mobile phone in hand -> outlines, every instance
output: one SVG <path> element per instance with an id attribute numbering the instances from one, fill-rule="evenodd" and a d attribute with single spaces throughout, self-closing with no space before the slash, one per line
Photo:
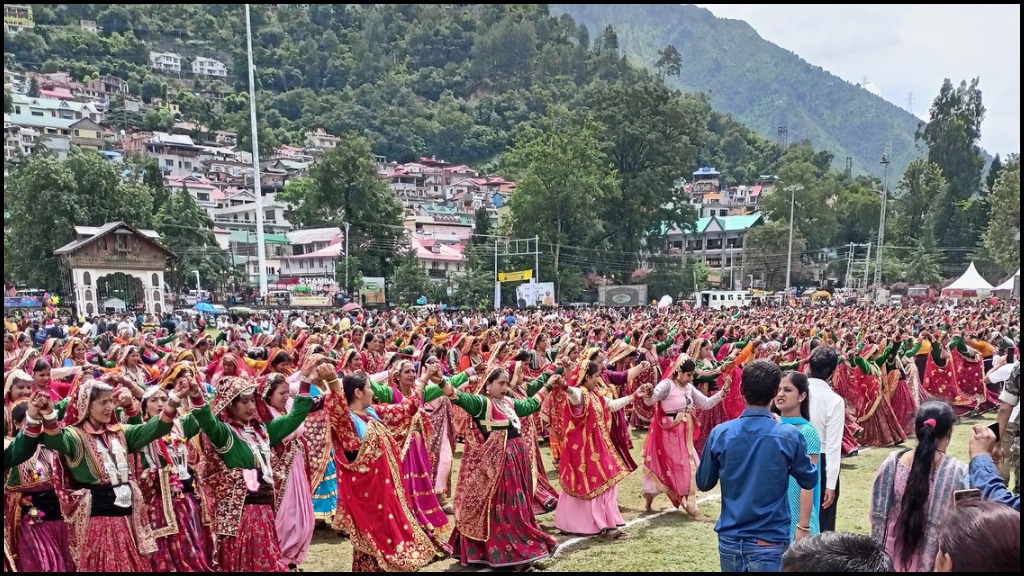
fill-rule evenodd
<path id="1" fill-rule="evenodd" d="M 1001 436 L 999 423 L 996 422 L 989 426 L 989 428 L 994 434 L 996 438 L 996 442 L 997 444 L 1001 442 Z"/>
<path id="2" fill-rule="evenodd" d="M 965 490 L 960 490 L 953 492 L 954 506 L 959 505 L 971 500 L 977 499 L 981 499 L 982 495 L 980 489 L 969 489 Z"/>

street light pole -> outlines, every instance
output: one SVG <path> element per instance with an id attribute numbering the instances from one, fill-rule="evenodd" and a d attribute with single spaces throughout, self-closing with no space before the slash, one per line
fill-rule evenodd
<path id="1" fill-rule="evenodd" d="M 885 233 L 888 189 L 888 171 L 890 162 L 891 150 L 891 141 L 886 143 L 881 160 L 884 170 L 883 185 L 883 189 L 881 193 L 880 214 L 880 219 L 878 239 L 878 246 L 876 256 L 876 266 L 874 279 L 876 296 L 882 285 L 883 249 Z"/>
<path id="2" fill-rule="evenodd" d="M 350 226 L 349 222 L 345 222 L 345 289 L 346 295 L 349 295 L 349 232 Z"/>
<path id="3" fill-rule="evenodd" d="M 786 188 L 791 194 L 791 210 L 790 217 L 789 238 L 788 259 L 787 264 L 786 287 L 786 295 L 789 296 L 791 289 L 792 267 L 794 233 L 795 203 L 795 194 L 798 189 L 802 189 L 802 187 L 793 185 Z"/>
<path id="4" fill-rule="evenodd" d="M 264 232 L 264 218 L 259 155 L 255 85 L 250 8 L 250 4 L 245 4 L 246 28 L 248 59 L 249 98 L 251 130 L 254 184 L 257 248 L 261 297 L 266 297 L 268 290 L 268 282 L 266 260 L 266 250 Z"/>
<path id="5" fill-rule="evenodd" d="M 195 274 L 197 283 L 196 286 L 197 296 L 198 298 L 198 293 L 201 292 L 200 277 L 200 273 L 197 269 L 192 272 Z"/>

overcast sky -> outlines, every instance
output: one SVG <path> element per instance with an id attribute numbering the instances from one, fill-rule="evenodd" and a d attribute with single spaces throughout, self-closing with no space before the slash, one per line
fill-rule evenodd
<path id="1" fill-rule="evenodd" d="M 1020 151 L 1020 87 L 1021 5 L 790 5 L 784 4 L 742 5 L 698 4 L 719 17 L 745 20 L 765 39 L 797 54 L 805 60 L 854 83 L 862 82 L 866 75 L 883 98 L 925 119 L 944 78 L 949 78 L 955 83 L 978 76 L 987 113 L 982 128 L 981 146 L 994 155 Z M 908 109 L 908 96 L 913 92 L 913 107 Z"/>

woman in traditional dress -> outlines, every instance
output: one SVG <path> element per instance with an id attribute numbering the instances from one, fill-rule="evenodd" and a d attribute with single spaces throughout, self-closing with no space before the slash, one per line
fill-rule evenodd
<path id="1" fill-rule="evenodd" d="M 33 454 L 23 462 L 11 468 L 5 479 L 5 506 L 4 510 L 5 542 L 16 555 L 16 566 L 19 572 L 43 573 L 47 572 L 62 573 L 76 571 L 70 552 L 67 525 L 64 520 L 52 479 L 57 456 L 51 449 L 39 445 Z M 16 436 L 22 429 L 38 438 L 42 417 L 35 403 L 30 403 L 30 398 L 22 398 L 10 406 L 13 428 L 6 431 Z"/>
<path id="2" fill-rule="evenodd" d="M 650 395 L 644 402 L 655 407 L 655 416 L 645 442 L 643 453 L 644 471 L 642 486 L 647 511 L 651 511 L 654 499 L 660 493 L 666 494 L 675 509 L 682 507 L 691 518 L 698 521 L 708 520 L 697 508 L 695 476 L 700 460 L 694 445 L 696 423 L 693 412 L 697 409 L 708 411 L 721 404 L 729 389 L 728 380 L 724 387 L 709 398 L 693 385 L 698 365 L 687 355 L 681 353 L 671 366 L 666 378 L 655 387 L 649 386 L 639 392 L 644 396 Z"/>
<path id="3" fill-rule="evenodd" d="M 196 492 L 195 480 L 199 454 L 190 441 L 199 435 L 200 429 L 194 418 L 188 415 L 176 418 L 170 433 L 145 447 L 140 453 L 142 471 L 139 483 L 149 508 L 150 523 L 158 550 L 149 558 L 154 572 L 211 572 L 209 554 L 212 550 L 212 540 L 204 526 L 202 510 Z M 183 383 L 189 386 L 190 394 L 201 394 L 194 367 L 188 363 L 177 363 L 160 382 L 146 390 L 142 400 L 142 419 L 148 422 L 163 413 L 168 403 L 168 388 Z"/>
<path id="4" fill-rule="evenodd" d="M 43 443 L 61 456 L 65 476 L 55 479 L 64 515 L 68 522 L 70 550 L 78 570 L 82 572 L 151 572 L 151 564 L 142 557 L 156 551 L 144 501 L 129 462 L 129 455 L 140 452 L 153 442 L 167 435 L 172 429 L 178 408 L 189 391 L 189 385 L 180 382 L 168 396 L 168 404 L 162 414 L 145 424 L 123 426 L 117 422 L 115 411 L 115 391 L 108 384 L 95 380 L 86 380 L 73 393 L 64 420 L 65 427 L 58 432 L 44 435 Z M 117 401 L 129 417 L 138 415 L 134 401 L 126 389 L 117 390 Z M 204 405 L 202 395 L 192 397 L 192 406 Z"/>
<path id="5" fill-rule="evenodd" d="M 969 397 L 963 393 L 959 386 L 954 363 L 950 352 L 947 348 L 945 342 L 947 337 L 943 336 L 932 342 L 931 352 L 927 357 L 922 387 L 929 398 L 935 398 L 944 400 L 952 405 L 958 416 L 963 416 L 975 410 L 978 404 L 977 399 Z"/>
<path id="6" fill-rule="evenodd" d="M 970 397 L 986 397 L 986 392 L 984 381 L 985 372 L 984 359 L 981 353 L 973 347 L 969 345 L 964 336 L 956 336 L 950 344 L 950 355 L 953 365 L 958 385 L 963 395 Z"/>
<path id="7" fill-rule="evenodd" d="M 14 370 L 5 374 L 4 385 L 4 407 L 10 407 L 22 400 L 26 400 L 32 396 L 33 388 L 33 377 L 21 370 Z"/>
<path id="8" fill-rule="evenodd" d="M 306 458 L 301 442 L 306 427 L 302 425 L 273 448 L 273 461 L 275 488 L 276 529 L 283 561 L 292 571 L 306 561 L 315 526 L 314 506 L 311 497 L 310 480 L 307 474 Z M 260 388 L 260 400 L 256 403 L 261 420 L 269 422 L 288 414 L 292 402 L 289 382 L 283 374 L 271 374 Z"/>
<path id="9" fill-rule="evenodd" d="M 772 411 L 780 415 L 782 423 L 795 426 L 804 438 L 807 444 L 808 455 L 812 463 L 817 467 L 822 445 L 816 431 L 809 421 L 810 415 L 809 385 L 808 378 L 800 372 L 789 372 L 783 378 L 778 395 L 774 401 Z M 788 495 L 790 511 L 792 517 L 790 539 L 793 541 L 820 533 L 820 493 L 821 485 L 819 472 L 819 481 L 813 490 L 804 490 L 790 477 L 789 482 Z"/>
<path id="10" fill-rule="evenodd" d="M 534 480 L 534 490 L 532 496 L 532 501 L 535 515 L 542 515 L 555 510 L 559 500 L 559 493 L 550 482 L 544 465 L 539 443 L 542 424 L 539 412 L 521 419 L 521 435 L 527 448 Z M 509 368 L 510 379 L 509 390 L 511 397 L 516 400 L 524 401 L 528 399 L 527 381 L 532 380 L 526 376 L 528 359 L 518 359 L 511 362 Z M 550 364 L 545 365 L 554 372 L 555 368 Z M 493 365 L 500 366 L 501 362 L 497 362 Z"/>
<path id="11" fill-rule="evenodd" d="M 899 373 L 883 373 L 879 363 L 884 367 L 885 363 L 879 352 L 882 347 L 878 344 L 867 344 L 859 355 L 850 355 L 847 360 L 855 367 L 860 401 L 857 407 L 859 416 L 856 422 L 865 430 L 862 445 L 870 447 L 887 447 L 900 444 L 906 440 L 906 436 L 901 425 L 894 412 L 889 399 L 898 382 Z"/>
<path id="12" fill-rule="evenodd" d="M 482 342 L 480 338 L 471 336 L 466 339 L 464 345 L 466 352 L 461 356 L 458 367 L 458 372 L 463 372 L 474 366 L 482 365 L 485 360 L 482 350 Z"/>
<path id="13" fill-rule="evenodd" d="M 383 350 L 384 346 L 384 342 L 381 337 L 371 332 L 367 332 L 363 338 L 360 353 L 364 370 L 368 373 L 373 374 L 386 371 L 386 363 L 387 359 Z"/>
<path id="14" fill-rule="evenodd" d="M 392 430 L 395 440 L 401 448 L 402 459 L 401 464 L 402 481 L 407 495 L 410 511 L 438 547 L 449 553 L 448 541 L 451 535 L 452 528 L 435 492 L 435 478 L 432 474 L 431 456 L 426 439 L 431 435 L 430 418 L 422 409 L 424 403 L 433 401 L 442 396 L 440 388 L 434 384 L 429 399 L 423 389 L 426 383 L 418 378 L 413 362 L 405 360 L 397 363 L 389 376 L 390 398 L 377 398 L 391 404 L 402 404 L 407 397 L 415 397 L 420 403 L 420 410 L 413 414 L 407 427 L 397 427 Z M 468 373 L 464 372 L 458 382 L 464 382 L 472 372 L 471 367 Z M 435 374 L 435 370 L 428 373 L 428 380 Z"/>
<path id="15" fill-rule="evenodd" d="M 456 555 L 463 566 L 479 565 L 528 571 L 533 563 L 552 556 L 558 544 L 540 528 L 530 504 L 533 485 L 528 449 L 521 436 L 521 419 L 540 410 L 541 398 L 536 394 L 549 384 L 555 385 L 561 378 L 545 374 L 527 385 L 529 399 L 524 401 L 508 398 L 509 375 L 503 367 L 493 367 L 483 380 L 484 395 L 463 394 L 450 386 L 445 386 L 445 392 L 456 406 L 470 414 L 476 424 L 471 441 L 477 444 L 463 459 L 455 499 L 456 533 L 452 536 Z"/>
<path id="16" fill-rule="evenodd" d="M 433 561 L 441 552 L 410 510 L 401 472 L 401 450 L 390 430 L 407 428 L 420 407 L 419 392 L 407 397 L 399 404 L 374 404 L 374 387 L 369 379 L 358 373 L 346 375 L 340 383 L 331 371 L 326 384 L 332 391 L 326 398 L 339 477 L 338 508 L 333 527 L 348 534 L 353 546 L 352 572 L 416 571 Z"/>
<path id="17" fill-rule="evenodd" d="M 37 391 L 29 401 L 26 424 L 16 434 L 8 406 L 4 405 L 4 477 L 9 479 L 9 471 L 34 457 L 45 425 L 47 431 L 52 431 L 57 425 L 56 414 L 49 412 L 44 415 L 39 409 L 44 403 L 42 398 L 45 394 Z M 14 534 L 14 521 L 16 517 L 5 509 L 4 516 L 4 571 L 14 573 L 17 565 L 15 555 L 17 548 L 11 542 L 11 538 Z"/>
<path id="18" fill-rule="evenodd" d="M 613 540 L 628 540 L 628 536 L 619 529 L 626 525 L 617 505 L 617 486 L 629 473 L 615 449 L 610 436 L 612 414 L 625 408 L 633 399 L 632 395 L 608 401 L 595 391 L 602 385 L 600 366 L 594 362 L 584 362 L 576 370 L 570 384 L 579 384 L 566 389 L 569 407 L 565 418 L 572 423 L 567 430 L 567 443 L 581 448 L 569 452 L 562 461 L 559 471 L 559 479 L 563 490 L 556 509 L 555 526 L 564 533 L 587 536 L 600 535 Z"/>
<path id="19" fill-rule="evenodd" d="M 607 359 L 608 365 L 619 370 L 603 369 L 602 374 L 602 379 L 605 385 L 598 391 L 607 399 L 611 400 L 619 397 L 619 389 L 628 386 L 629 382 L 652 368 L 651 364 L 645 361 L 636 366 L 628 367 L 630 359 L 635 351 L 633 347 L 618 340 L 609 349 L 606 355 L 595 349 L 585 352 L 581 361 L 586 360 L 595 361 L 602 365 L 603 360 Z M 620 411 L 612 414 L 611 438 L 619 456 L 630 473 L 638 468 L 630 452 L 633 445 L 624 413 Z"/>
<path id="20" fill-rule="evenodd" d="M 257 409 L 256 394 L 259 383 L 250 378 L 227 377 L 220 380 L 212 405 L 192 412 L 204 433 L 202 446 L 206 469 L 203 488 L 209 501 L 215 503 L 213 532 L 216 544 L 215 567 L 224 572 L 282 572 L 286 570 L 277 536 L 274 508 L 275 492 L 272 449 L 296 431 L 302 424 L 313 404 L 308 392 L 312 382 L 305 376 L 290 414 L 262 423 Z M 304 375 L 311 375 L 313 370 L 305 370 Z"/>
<path id="21" fill-rule="evenodd" d="M 159 371 L 145 365 L 142 361 L 142 357 L 139 349 L 134 346 L 124 346 L 120 351 L 116 361 L 117 367 L 116 371 L 128 378 L 134 385 L 145 391 L 149 383 L 159 375 Z"/>
<path id="22" fill-rule="evenodd" d="M 4 371 L 5 373 L 10 370 L 13 365 L 19 358 L 21 354 L 17 344 L 16 335 L 12 333 L 6 333 L 4 336 Z"/>
<path id="23" fill-rule="evenodd" d="M 653 368 L 644 372 L 626 386 L 626 394 L 633 395 L 638 389 L 647 384 L 654 385 L 659 381 L 661 375 L 659 346 L 654 336 L 647 332 L 637 339 L 637 352 L 641 361 L 647 361 Z M 643 431 L 648 430 L 653 418 L 653 407 L 649 406 L 642 402 L 635 402 L 626 408 L 630 413 L 629 422 L 634 430 Z"/>
<path id="24" fill-rule="evenodd" d="M 692 340 L 688 354 L 696 366 L 693 386 L 707 398 L 718 392 L 719 388 L 718 381 L 727 379 L 731 381 L 733 366 L 728 360 L 717 362 L 714 358 L 710 341 L 705 338 L 697 338 Z M 704 446 L 712 430 L 717 426 L 728 421 L 728 416 L 722 403 L 718 401 L 711 409 L 698 409 L 696 416 L 699 432 L 694 438 L 693 445 L 697 455 L 702 455 Z"/>

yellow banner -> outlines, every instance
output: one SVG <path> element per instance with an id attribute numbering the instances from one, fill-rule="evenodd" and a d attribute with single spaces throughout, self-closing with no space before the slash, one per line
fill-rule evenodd
<path id="1" fill-rule="evenodd" d="M 505 283 L 506 282 L 515 282 L 528 281 L 532 278 L 533 270 L 525 270 L 525 271 L 506 273 L 499 273 L 498 278 L 499 282 Z"/>

